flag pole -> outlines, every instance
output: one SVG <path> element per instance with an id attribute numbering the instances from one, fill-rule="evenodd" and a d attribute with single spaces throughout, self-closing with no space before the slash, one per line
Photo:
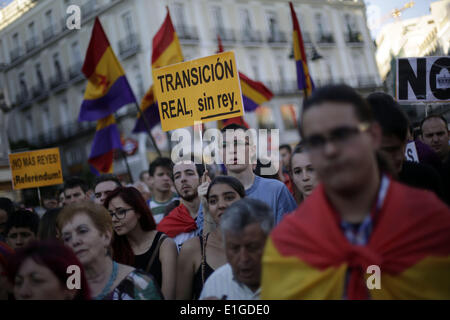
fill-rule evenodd
<path id="1" fill-rule="evenodd" d="M 127 170 L 127 172 L 129 176 L 131 182 L 133 185 L 134 181 L 130 170 L 129 164 L 127 158 L 127 156 L 124 150 L 120 149 L 121 154 L 124 160 Z"/>
<path id="2" fill-rule="evenodd" d="M 138 111 L 138 113 L 142 119 L 147 130 L 147 132 L 152 142 L 152 143 L 156 150 L 160 158 L 162 155 L 151 133 L 150 125 L 148 124 L 147 120 L 144 115 L 137 103 L 134 103 Z"/>

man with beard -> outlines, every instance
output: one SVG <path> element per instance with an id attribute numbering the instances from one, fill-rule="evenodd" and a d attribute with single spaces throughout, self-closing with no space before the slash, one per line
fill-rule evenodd
<path id="1" fill-rule="evenodd" d="M 203 174 L 201 165 L 197 165 L 191 160 L 185 160 L 175 164 L 173 168 L 173 175 L 174 185 L 180 198 L 180 205 L 174 209 L 158 224 L 157 229 L 162 232 L 173 238 L 179 250 L 184 242 L 189 239 L 202 233 L 203 223 L 202 219 L 203 217 L 200 199 L 197 190 L 200 184 L 200 178 Z"/>
<path id="2" fill-rule="evenodd" d="M 262 286 L 261 299 L 450 299 L 448 268 L 450 261 L 450 209 L 430 191 L 408 187 L 394 180 L 384 171 L 378 151 L 382 141 L 382 130 L 374 118 L 368 103 L 352 88 L 346 85 L 329 85 L 317 89 L 303 103 L 300 130 L 312 163 L 321 182 L 296 211 L 287 216 L 272 232 L 266 243 L 263 259 Z"/>

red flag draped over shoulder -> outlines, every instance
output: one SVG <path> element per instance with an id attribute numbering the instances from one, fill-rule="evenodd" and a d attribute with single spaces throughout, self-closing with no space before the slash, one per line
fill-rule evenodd
<path id="1" fill-rule="evenodd" d="M 162 25 L 154 37 L 152 43 L 153 50 L 152 53 L 152 68 L 157 68 L 181 62 L 184 60 L 179 40 L 174 27 L 172 23 L 169 10 L 167 8 L 167 15 Z M 154 95 L 154 87 L 152 85 L 142 100 L 140 106 L 142 113 L 145 117 L 151 129 L 160 122 L 160 119 L 157 102 Z M 143 132 L 147 131 L 144 121 L 139 113 L 133 132 L 134 133 Z"/>
<path id="2" fill-rule="evenodd" d="M 134 95 L 126 77 L 123 69 L 116 57 L 111 47 L 99 20 L 97 16 L 95 20 L 89 45 L 87 51 L 82 71 L 89 81 L 87 85 L 79 116 L 79 121 L 94 121 L 102 119 L 112 114 L 124 105 L 136 102 Z"/>
<path id="3" fill-rule="evenodd" d="M 178 235 L 178 234 L 190 232 L 197 229 L 197 225 L 195 221 L 191 216 L 187 208 L 182 204 L 174 209 L 164 218 L 160 222 L 157 226 L 157 230 L 166 234 L 170 237 L 174 237 Z"/>
<path id="4" fill-rule="evenodd" d="M 433 194 L 427 191 L 411 188 L 391 181 L 385 201 L 377 217 L 368 244 L 364 246 L 352 245 L 346 238 L 340 228 L 340 218 L 326 197 L 323 185 L 319 185 L 309 198 L 293 213 L 287 216 L 271 234 L 266 245 L 263 261 L 262 284 L 262 299 L 343 299 L 346 274 L 350 269 L 347 297 L 351 299 L 450 299 L 450 209 Z M 379 266 L 381 273 L 381 289 L 367 290 L 367 267 L 372 265 Z"/>
<path id="5" fill-rule="evenodd" d="M 306 98 L 309 94 L 310 96 L 314 88 L 314 84 L 308 69 L 305 50 L 302 35 L 298 21 L 292 2 L 290 2 L 291 15 L 293 24 L 293 42 L 294 58 L 296 62 L 297 77 L 298 87 L 300 90 L 304 90 Z"/>

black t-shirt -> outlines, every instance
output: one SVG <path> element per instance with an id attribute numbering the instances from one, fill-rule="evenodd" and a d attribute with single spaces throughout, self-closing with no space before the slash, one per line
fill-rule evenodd
<path id="1" fill-rule="evenodd" d="M 427 165 L 409 161 L 404 161 L 403 165 L 398 177 L 398 181 L 410 186 L 418 188 L 425 189 L 429 190 L 433 192 L 440 198 L 444 201 L 446 197 L 444 191 L 443 181 L 441 176 L 435 169 Z"/>

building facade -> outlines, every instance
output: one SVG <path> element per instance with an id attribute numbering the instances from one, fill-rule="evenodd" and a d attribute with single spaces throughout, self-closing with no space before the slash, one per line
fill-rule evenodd
<path id="1" fill-rule="evenodd" d="M 292 25 L 288 0 L 256 0 L 186 0 L 78 0 L 50 1 L 16 0 L 0 11 L 0 88 L 4 91 L 9 108 L 8 135 L 12 151 L 59 146 L 65 175 L 79 174 L 85 170 L 96 123 L 76 122 L 87 82 L 81 70 L 95 17 L 99 16 L 112 47 L 123 68 L 139 102 L 152 82 L 150 62 L 152 49 L 151 40 L 163 21 L 168 5 L 186 60 L 212 55 L 217 49 L 217 34 L 221 37 L 225 50 L 235 50 L 239 70 L 251 78 L 262 82 L 273 91 L 275 97 L 256 112 L 245 114 L 246 121 L 255 128 L 279 128 L 280 142 L 293 144 L 299 141 L 296 125 L 303 94 L 296 88 L 296 76 L 292 45 Z M 300 23 L 308 57 L 308 64 L 316 86 L 331 83 L 346 82 L 364 93 L 382 89 L 374 56 L 375 48 L 366 24 L 365 6 L 362 0 L 293 0 Z M 136 117 L 136 107 L 131 105 L 118 110 L 118 123 L 123 137 L 138 141 L 138 153 L 127 157 L 135 180 L 140 171 L 148 168 L 148 161 L 156 155 L 146 134 L 131 135 Z M 72 4 L 81 8 L 81 30 L 67 28 L 67 9 Z M 152 131 L 161 150 L 169 151 L 170 138 L 157 127 Z M 119 156 L 115 163 L 115 173 L 126 174 L 124 162 Z M 208 123 L 205 127 L 214 127 L 216 123 Z"/>

